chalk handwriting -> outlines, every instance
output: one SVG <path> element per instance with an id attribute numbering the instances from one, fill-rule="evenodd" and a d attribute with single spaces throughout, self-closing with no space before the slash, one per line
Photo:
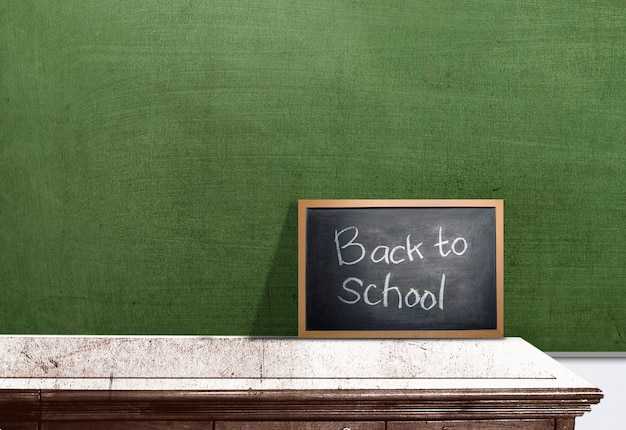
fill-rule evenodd
<path id="1" fill-rule="evenodd" d="M 434 309 L 444 310 L 444 296 L 446 281 L 446 274 L 441 274 L 438 294 L 426 289 L 420 289 L 415 286 L 405 286 L 391 285 L 392 272 L 388 272 L 385 277 L 382 285 L 374 283 L 366 283 L 361 279 L 355 276 L 347 276 L 341 285 L 341 293 L 336 297 L 343 303 L 350 306 L 359 303 L 363 303 L 368 306 L 380 306 L 393 309 L 414 308 L 418 307 L 426 311 Z M 371 251 L 359 238 L 359 229 L 353 225 L 340 230 L 334 230 L 334 242 L 339 266 L 351 266 L 363 262 L 370 261 L 375 264 L 397 265 L 417 261 L 425 261 L 426 257 L 423 248 L 424 242 L 412 239 L 411 234 L 407 234 L 400 243 L 376 245 Z M 429 258 L 436 258 L 461 257 L 469 250 L 469 242 L 462 236 L 449 238 L 445 235 L 444 226 L 438 226 L 437 242 L 432 246 L 438 250 L 434 255 L 429 253 Z"/>
<path id="2" fill-rule="evenodd" d="M 366 305 L 373 306 L 381 305 L 385 308 L 388 308 L 392 302 L 396 304 L 398 309 L 402 309 L 403 307 L 412 308 L 420 305 L 421 309 L 428 311 L 437 306 L 440 310 L 444 310 L 444 298 L 446 275 L 442 274 L 437 297 L 430 290 L 424 290 L 420 295 L 419 290 L 411 287 L 407 290 L 391 284 L 391 273 L 387 273 L 384 280 L 384 283 L 381 290 L 376 284 L 371 283 L 364 288 L 364 282 L 360 279 L 356 277 L 349 277 L 343 282 L 342 287 L 347 296 L 337 295 L 338 299 L 342 302 L 348 305 L 354 305 L 358 303 L 362 300 Z M 358 291 L 362 289 L 362 293 Z"/>
<path id="3" fill-rule="evenodd" d="M 439 248 L 439 252 L 442 257 L 447 257 L 452 251 L 455 255 L 459 256 L 463 255 L 466 251 L 468 246 L 466 240 L 462 237 L 458 237 L 454 239 L 450 248 L 447 252 L 443 250 L 443 245 L 449 244 L 449 240 L 443 240 L 442 235 L 443 231 L 443 227 L 439 227 L 439 240 L 434 246 Z M 462 249 L 457 251 L 457 245 L 461 243 Z"/>
<path id="4" fill-rule="evenodd" d="M 361 261 L 365 256 L 365 249 L 363 245 L 359 243 L 354 243 L 354 241 L 358 235 L 358 229 L 353 226 L 344 229 L 339 232 L 335 231 L 335 241 L 338 259 L 340 266 L 345 265 L 352 265 L 357 263 Z M 347 261 L 343 260 L 342 249 L 357 246 L 360 250 L 360 256 L 356 259 L 351 261 Z M 352 230 L 354 231 L 354 235 L 346 244 L 340 245 L 339 241 L 339 237 L 345 233 Z"/>
<path id="5" fill-rule="evenodd" d="M 423 242 L 415 244 L 411 241 L 411 235 L 408 234 L 402 244 L 394 246 L 380 245 L 374 248 L 370 255 L 370 260 L 375 263 L 383 263 L 396 265 L 406 261 L 423 260 L 424 256 L 420 250 Z M 359 234 L 358 228 L 354 226 L 350 226 L 340 231 L 335 230 L 334 239 L 339 266 L 356 264 L 362 261 L 366 257 L 367 253 L 365 246 L 361 243 L 355 241 Z M 348 248 L 356 248 L 351 251 L 352 257 L 344 257 L 344 250 L 348 250 Z M 347 234 L 346 238 L 342 237 Z"/>

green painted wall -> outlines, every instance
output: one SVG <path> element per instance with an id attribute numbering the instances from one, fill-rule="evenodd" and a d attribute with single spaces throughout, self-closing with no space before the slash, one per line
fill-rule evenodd
<path id="1" fill-rule="evenodd" d="M 0 333 L 51 334 L 295 335 L 297 331 L 297 198 L 496 198 L 505 199 L 505 335 L 521 336 L 547 351 L 626 351 L 626 230 L 626 3 L 619 1 L 276 1 L 0 1 Z"/>

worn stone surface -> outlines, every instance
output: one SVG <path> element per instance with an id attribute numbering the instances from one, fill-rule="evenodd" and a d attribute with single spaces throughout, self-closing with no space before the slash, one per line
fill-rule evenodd
<path id="1" fill-rule="evenodd" d="M 283 338 L 207 337 L 74 337 L 42 336 L 1 336 L 0 341 L 0 388 L 75 389 L 333 389 L 383 388 L 390 389 L 493 387 L 543 388 L 548 387 L 588 387 L 592 386 L 520 338 L 474 340 L 336 340 Z"/>

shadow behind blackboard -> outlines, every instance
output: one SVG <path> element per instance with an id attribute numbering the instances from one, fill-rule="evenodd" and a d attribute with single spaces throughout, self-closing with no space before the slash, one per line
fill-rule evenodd
<path id="1" fill-rule="evenodd" d="M 280 235 L 269 271 L 264 286 L 262 295 L 250 333 L 253 336 L 289 336 L 297 334 L 297 242 L 298 238 L 297 202 L 289 203 Z"/>

